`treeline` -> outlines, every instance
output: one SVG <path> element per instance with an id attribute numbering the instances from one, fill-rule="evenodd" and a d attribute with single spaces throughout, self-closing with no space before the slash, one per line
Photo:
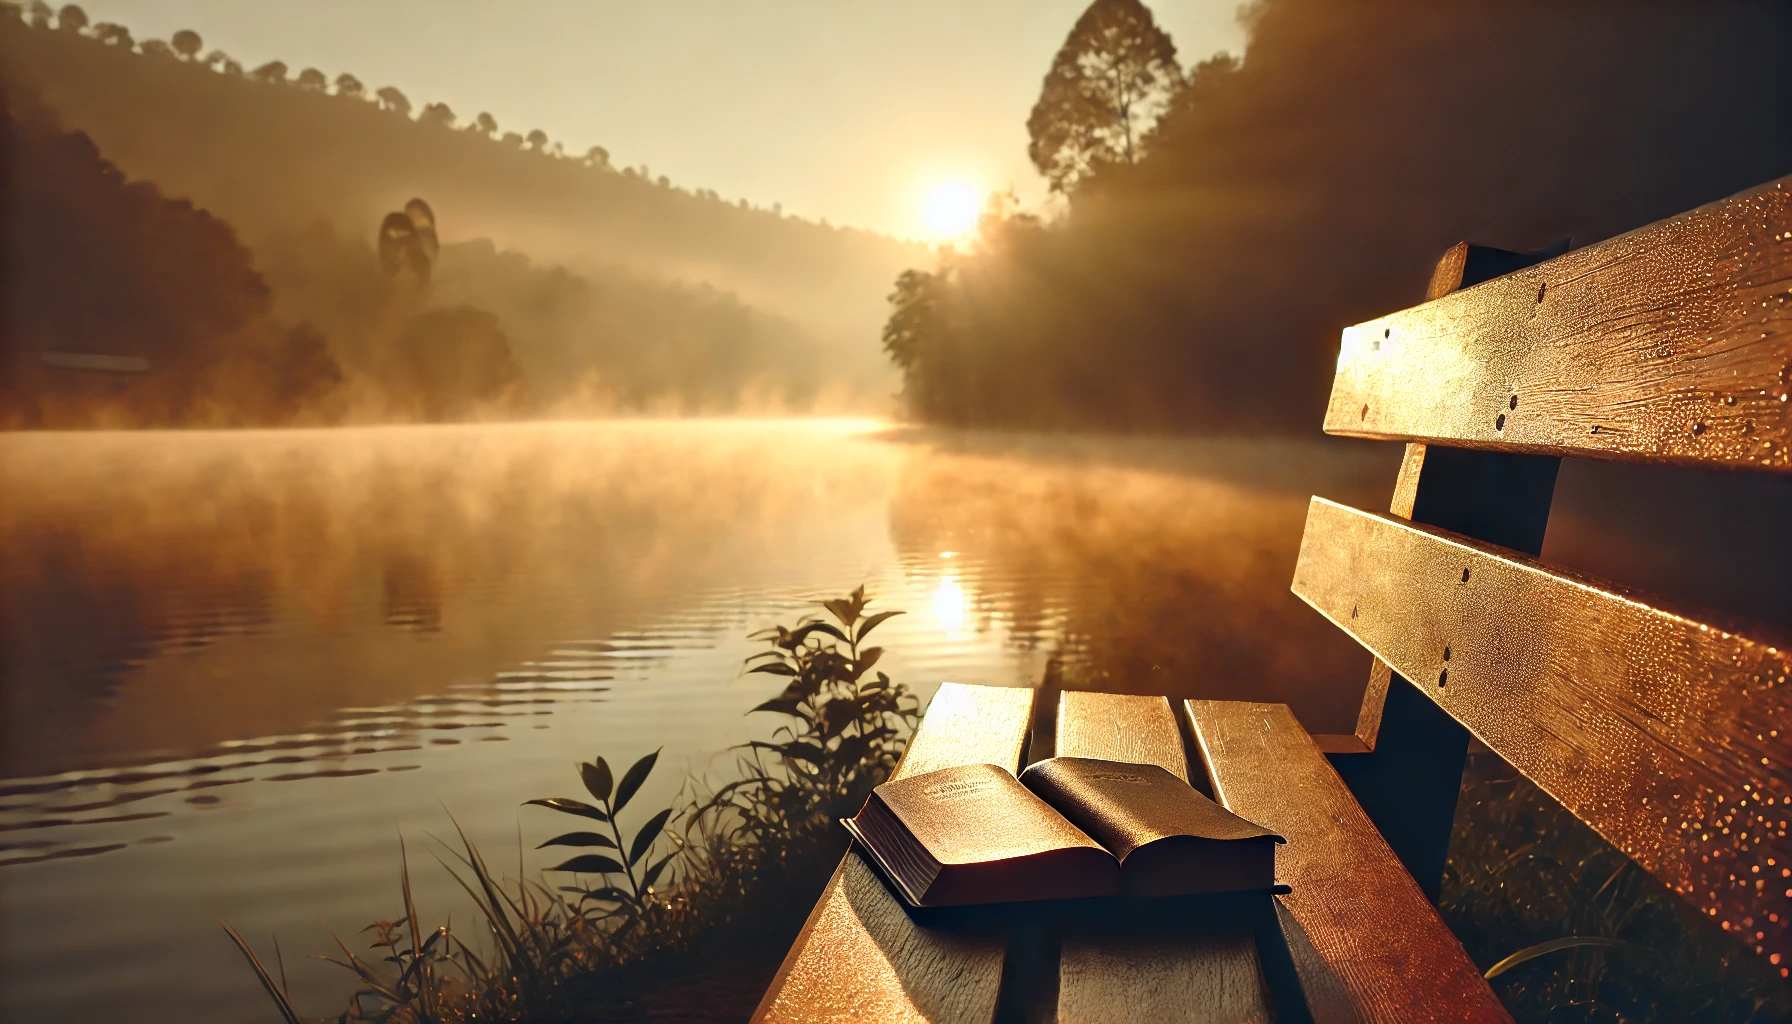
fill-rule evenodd
<path id="1" fill-rule="evenodd" d="M 69 3 L 58 10 L 42 0 L 0 3 L 0 15 L 15 18 L 36 29 L 60 31 L 149 57 L 174 59 L 232 77 L 249 79 L 376 105 L 379 109 L 407 118 L 435 126 L 460 130 L 554 159 L 568 159 L 589 168 L 655 181 L 661 188 L 675 188 L 664 174 L 655 179 L 647 165 L 612 168 L 608 149 L 597 145 L 574 157 L 539 128 L 526 132 L 502 131 L 493 115 L 484 111 L 462 121 L 446 103 L 427 102 L 419 108 L 395 85 L 372 89 L 353 74 L 345 71 L 333 77 L 312 66 L 294 72 L 283 60 L 270 60 L 250 70 L 221 49 L 206 49 L 201 33 L 188 28 L 176 32 L 166 41 L 154 38 L 137 41 L 127 26 L 110 22 L 92 22 L 83 7 Z M 716 191 L 703 189 L 693 191 L 679 189 L 699 198 L 726 203 Z M 736 204 L 742 209 L 753 209 L 744 197 Z M 770 212 L 782 216 L 781 204 L 773 204 Z"/>
<path id="2" fill-rule="evenodd" d="M 1748 2 L 1622 4 L 1591 0 L 1542 8 L 1495 2 L 1265 0 L 1244 11 L 1250 41 L 1242 61 L 1221 55 L 1186 70 L 1138 0 L 1097 0 L 1069 35 L 1030 121 L 1034 161 L 1064 197 L 1062 213 L 1048 220 L 994 205 L 974 246 L 899 277 L 884 337 L 913 415 L 941 422 L 1128 429 L 1315 430 L 1322 413 L 1342 327 L 1421 300 L 1433 260 L 1459 239 L 1530 250 L 1568 233 L 1582 246 L 1792 171 L 1792 78 L 1782 49 L 1792 34 L 1792 7 Z M 1113 69 L 1133 91 L 1120 96 L 1094 79 Z"/>
<path id="3" fill-rule="evenodd" d="M 29 97 L 61 120 L 120 188 L 172 197 L 226 235 L 242 274 L 254 279 L 260 307 L 248 320 L 287 325 L 331 369 L 315 387 L 277 373 L 279 397 L 197 367 L 252 362 L 238 334 L 170 328 L 154 346 L 132 340 L 146 301 L 197 311 L 239 303 L 230 274 L 196 274 L 177 300 L 83 276 L 78 261 L 62 264 L 54 287 L 108 312 L 66 321 L 54 339 L 0 310 L 7 364 L 6 423 L 47 425 L 326 421 L 560 415 L 880 410 L 895 385 L 867 337 L 875 330 L 884 281 L 919 251 L 864 232 L 829 229 L 647 181 L 644 171 L 615 171 L 596 152 L 573 160 L 536 132 L 518 143 L 498 135 L 489 116 L 460 128 L 439 104 L 414 119 L 402 94 L 308 68 L 293 76 L 277 63 L 248 72 L 186 30 L 166 41 L 135 42 L 121 26 L 88 23 L 79 7 L 0 8 L 23 17 L 0 19 L 0 83 L 12 111 Z M 406 199 L 420 199 L 444 220 L 428 280 L 402 281 L 382 261 L 377 239 Z M 118 267 L 149 278 L 174 272 L 151 241 L 103 218 L 68 227 Z M 33 264 L 48 235 L 4 225 L 12 267 Z M 140 361 L 146 372 L 108 376 L 56 352 Z M 7 269 L 4 287 L 23 288 L 27 279 Z"/>
<path id="4" fill-rule="evenodd" d="M 35 20 L 0 19 L 18 31 L 0 33 L 0 77 L 29 86 L 132 176 L 152 180 L 170 194 L 186 196 L 235 225 L 253 251 L 265 234 L 320 220 L 356 230 L 410 195 L 424 195 L 450 221 L 503 247 L 572 268 L 619 267 L 656 279 L 709 284 L 767 312 L 792 318 L 866 369 L 882 363 L 866 336 L 875 334 L 888 281 L 900 269 L 926 257 L 926 248 L 865 231 L 809 222 L 701 189 L 684 189 L 640 166 L 618 168 L 601 149 L 570 154 L 539 130 L 501 130 L 494 118 L 459 114 L 347 74 L 290 68 L 277 61 L 233 74 L 232 59 L 206 49 L 196 33 L 180 45 L 106 42 L 92 28 L 63 30 L 40 10 Z"/>
<path id="5" fill-rule="evenodd" d="M 0 427 L 79 425 L 151 426 L 196 423 L 238 425 L 330 416 L 330 400 L 344 380 L 342 370 L 315 329 L 275 318 L 270 288 L 229 226 L 187 202 L 168 198 L 150 183 L 129 181 L 84 135 L 68 131 L 47 111 L 9 95 L 0 107 Z"/>

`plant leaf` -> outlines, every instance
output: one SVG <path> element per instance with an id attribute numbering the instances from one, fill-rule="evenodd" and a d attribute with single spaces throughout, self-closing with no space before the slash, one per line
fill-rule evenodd
<path id="1" fill-rule="evenodd" d="M 537 849 L 553 846 L 618 848 L 614 840 L 609 837 L 593 832 L 583 831 L 563 834 L 538 845 Z"/>
<path id="2" fill-rule="evenodd" d="M 818 766 L 824 765 L 827 753 L 819 746 L 813 743 L 794 741 L 773 748 L 784 758 L 802 760 Z"/>
<path id="3" fill-rule="evenodd" d="M 612 773 L 604 758 L 599 756 L 594 764 L 588 763 L 580 763 L 579 770 L 582 781 L 592 796 L 600 802 L 609 801 L 612 790 Z M 612 805 L 610 809 L 611 813 L 620 810 L 620 806 Z"/>
<path id="4" fill-rule="evenodd" d="M 631 844 L 628 862 L 631 867 L 638 862 L 650 849 L 673 812 L 668 808 L 658 813 L 638 831 Z"/>
<path id="5" fill-rule="evenodd" d="M 884 652 L 884 647 L 870 647 L 861 652 L 854 671 L 854 680 L 870 669 L 880 659 Z"/>
<path id="6" fill-rule="evenodd" d="M 795 715 L 801 704 L 801 698 L 786 695 L 771 699 L 751 709 L 748 713 L 768 711 L 789 715 Z"/>
<path id="7" fill-rule="evenodd" d="M 850 628 L 856 617 L 856 612 L 849 600 L 845 599 L 833 599 L 823 602 L 823 607 Z"/>
<path id="8" fill-rule="evenodd" d="M 643 757 L 628 769 L 617 787 L 615 800 L 611 805 L 613 813 L 619 813 L 646 780 L 657 760 L 660 750 L 655 751 Z"/>
<path id="9" fill-rule="evenodd" d="M 642 879 L 643 888 L 653 885 L 677 851 L 668 853 L 646 869 Z"/>
<path id="10" fill-rule="evenodd" d="M 525 805 L 539 805 L 564 813 L 573 814 L 591 818 L 600 822 L 609 822 L 609 817 L 605 812 L 589 804 L 566 798 L 543 798 L 524 801 Z"/>
<path id="11" fill-rule="evenodd" d="M 856 642 L 863 642 L 866 637 L 874 628 L 890 618 L 905 613 L 899 610 L 881 612 L 866 618 L 858 627 L 855 633 Z"/>
<path id="12" fill-rule="evenodd" d="M 582 873 L 595 873 L 600 874 L 625 872 L 624 866 L 612 858 L 604 855 L 588 854 L 573 858 L 546 870 Z"/>
<path id="13" fill-rule="evenodd" d="M 772 674 L 783 676 L 797 676 L 797 671 L 786 663 L 780 661 L 762 664 L 747 670 L 747 674 L 758 673 Z"/>
<path id="14" fill-rule="evenodd" d="M 792 637 L 799 641 L 806 640 L 811 633 L 820 632 L 844 642 L 850 642 L 847 636 L 839 628 L 824 622 L 814 622 L 802 626 L 792 632 Z"/>
<path id="15" fill-rule="evenodd" d="M 1618 939 L 1600 936 L 1567 936 L 1536 944 L 1521 950 L 1503 959 L 1488 969 L 1483 976 L 1487 979 L 1491 979 L 1524 962 L 1563 949 L 1582 946 L 1613 947 L 1628 947 L 1634 944 Z"/>
<path id="16" fill-rule="evenodd" d="M 631 902 L 633 898 L 627 891 L 613 886 L 607 886 L 590 890 L 571 890 L 583 892 L 583 897 L 595 901 L 601 901 L 623 903 Z"/>

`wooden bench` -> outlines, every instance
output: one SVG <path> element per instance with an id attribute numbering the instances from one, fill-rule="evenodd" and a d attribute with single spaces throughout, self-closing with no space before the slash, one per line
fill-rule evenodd
<path id="1" fill-rule="evenodd" d="M 1408 443 L 1389 515 L 1313 499 L 1292 590 L 1375 654 L 1355 736 L 1310 737 L 1284 705 L 991 688 L 945 684 L 933 700 L 898 775 L 981 761 L 1014 767 L 1054 752 L 1161 764 L 1289 839 L 1276 864 L 1287 895 L 1127 909 L 1132 919 L 1054 918 L 1012 910 L 940 921 L 909 916 L 855 851 L 840 866 L 756 1012 L 756 1021 L 1505 1021 L 1511 1019 L 1433 908 L 1470 735 L 1775 965 L 1792 961 L 1792 747 L 1788 743 L 1792 643 L 1767 627 L 1681 607 L 1537 561 L 1562 456 L 1792 472 L 1792 177 L 1589 248 L 1547 258 L 1457 247 L 1438 268 L 1426 304 L 1345 330 L 1326 431 Z"/>

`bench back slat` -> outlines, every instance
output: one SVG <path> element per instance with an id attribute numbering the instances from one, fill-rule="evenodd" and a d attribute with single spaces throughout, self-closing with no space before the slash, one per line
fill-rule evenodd
<path id="1" fill-rule="evenodd" d="M 1446 532 L 1314 498 L 1293 582 L 1293 592 L 1341 627 L 1607 840 L 1731 930 L 1747 929 L 1751 945 L 1792 957 L 1792 842 L 1786 838 L 1792 807 L 1792 720 L 1784 698 L 1792 667 L 1792 646 L 1768 627 L 1730 624 L 1665 610 L 1634 593 Z"/>
<path id="2" fill-rule="evenodd" d="M 1206 922 L 1192 921 L 1165 934 L 1126 925 L 1065 934 L 1062 938 L 1057 1019 L 1062 1021 L 1146 1020 L 1177 1024 L 1200 1024 L 1271 1019 L 1252 929 L 1243 922 L 1219 919 Z M 1188 761 L 1174 712 L 1167 698 L 1067 691 L 1061 694 L 1056 730 L 1056 755 L 1159 765 L 1186 780 Z"/>
<path id="3" fill-rule="evenodd" d="M 1792 471 L 1792 175 L 1737 196 L 1345 330 L 1324 429 L 1333 434 L 1579 457 L 1684 463 Z"/>
<path id="4" fill-rule="evenodd" d="M 855 850 L 848 853 L 792 947 L 754 1015 L 754 1022 L 834 1022 L 859 1020 L 988 1024 L 996 1009 L 1007 942 L 1000 934 L 961 934 L 918 927 L 872 869 Z M 946 683 L 940 687 L 893 778 L 898 778 L 962 764 L 991 763 L 1018 770 L 1035 691 Z"/>

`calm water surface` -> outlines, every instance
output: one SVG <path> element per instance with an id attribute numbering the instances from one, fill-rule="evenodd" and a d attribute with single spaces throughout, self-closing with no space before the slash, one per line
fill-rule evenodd
<path id="1" fill-rule="evenodd" d="M 231 921 L 269 954 L 276 934 L 304 1012 L 338 1012 L 350 988 L 345 973 L 302 956 L 332 949 L 326 925 L 348 939 L 374 917 L 398 917 L 399 842 L 408 846 L 425 918 L 467 913 L 429 854 L 457 820 L 494 861 L 534 873 L 553 861 L 532 846 L 559 830 L 551 812 L 518 806 L 529 797 L 578 794 L 572 764 L 601 754 L 620 762 L 665 747 L 646 798 L 669 802 L 686 777 L 725 781 L 732 747 L 772 727 L 742 713 L 780 688 L 775 677 L 739 675 L 748 633 L 866 582 L 878 607 L 908 610 L 881 629 L 889 672 L 926 698 L 942 680 L 1030 686 L 1053 664 L 1068 686 L 1289 702 L 1314 731 L 1350 730 L 1368 657 L 1286 591 L 1310 493 L 1376 506 L 1386 501 L 1399 452 L 1341 442 L 1115 441 L 910 431 L 864 421 L 682 421 L 220 433 L 31 434 L 0 437 L 0 635 L 5 744 L 0 756 L 0 1016 L 7 1020 L 266 1021 L 271 1009 L 213 918 Z"/>

